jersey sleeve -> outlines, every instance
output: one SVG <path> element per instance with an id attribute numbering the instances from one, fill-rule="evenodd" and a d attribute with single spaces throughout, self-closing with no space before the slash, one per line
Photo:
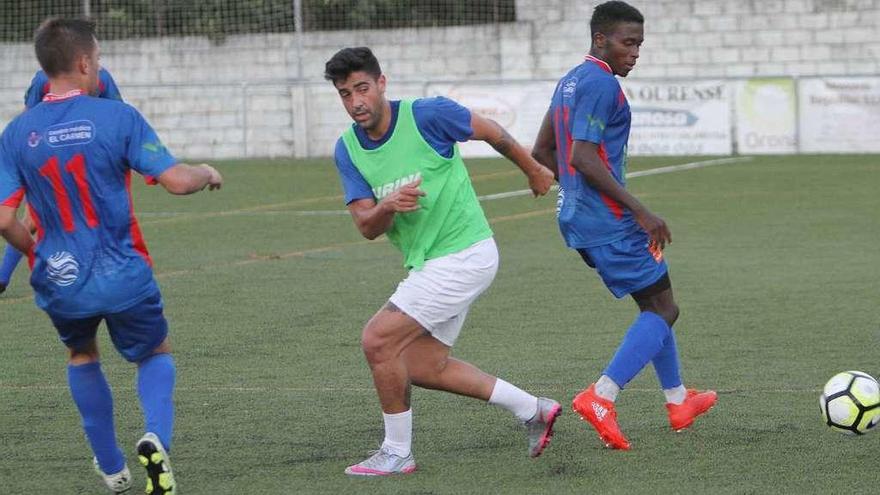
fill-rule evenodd
<path id="1" fill-rule="evenodd" d="M 99 97 L 114 100 L 123 101 L 122 96 L 110 72 L 102 68 L 99 73 L 100 85 L 100 90 Z"/>
<path id="2" fill-rule="evenodd" d="M 156 133 L 145 119 L 134 107 L 128 107 L 131 116 L 125 139 L 127 148 L 125 152 L 129 166 L 147 179 L 147 183 L 155 183 L 154 178 L 158 177 L 165 171 L 175 165 L 177 161 L 159 139 Z"/>
<path id="3" fill-rule="evenodd" d="M 335 152 L 335 161 L 344 193 L 345 203 L 347 205 L 354 201 L 361 199 L 376 199 L 371 188 L 366 180 L 356 167 L 352 161 L 342 138 L 337 141 Z"/>
<path id="4" fill-rule="evenodd" d="M 448 158 L 452 156 L 454 143 L 468 141 L 474 133 L 471 124 L 471 113 L 469 109 L 446 97 L 440 96 L 415 100 L 413 104 L 413 113 L 418 129 L 427 142 L 441 155 Z"/>
<path id="5" fill-rule="evenodd" d="M 47 91 L 48 79 L 43 71 L 38 71 L 34 76 L 29 87 L 25 92 L 24 101 L 25 107 L 28 109 L 32 108 L 41 102 Z"/>
<path id="6" fill-rule="evenodd" d="M 18 208 L 25 194 L 25 188 L 17 169 L 14 164 L 14 158 L 8 153 L 7 138 L 7 132 L 0 139 L 0 205 L 14 208 Z"/>
<path id="7" fill-rule="evenodd" d="M 572 125 L 572 138 L 581 141 L 587 141 L 597 144 L 601 144 L 605 129 L 616 108 L 619 89 L 615 80 L 611 79 L 606 81 L 592 82 L 578 88 L 578 93 L 575 101 L 574 118 Z"/>

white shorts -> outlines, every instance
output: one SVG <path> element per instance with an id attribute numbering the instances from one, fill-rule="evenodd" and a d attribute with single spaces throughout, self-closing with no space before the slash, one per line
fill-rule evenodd
<path id="1" fill-rule="evenodd" d="M 456 253 L 427 261 L 420 271 L 410 271 L 408 277 L 401 282 L 389 301 L 415 320 L 435 338 L 449 347 L 453 346 L 461 330 L 470 305 L 491 285 L 498 268 L 499 256 L 494 239 L 490 237 Z"/>

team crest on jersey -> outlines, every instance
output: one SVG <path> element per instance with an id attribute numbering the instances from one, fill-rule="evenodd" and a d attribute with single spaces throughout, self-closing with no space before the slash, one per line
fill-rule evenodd
<path id="1" fill-rule="evenodd" d="M 49 281 L 59 286 L 64 287 L 71 285 L 77 280 L 79 271 L 79 266 L 74 256 L 70 253 L 65 251 L 54 253 L 47 261 L 47 277 Z"/>
<path id="2" fill-rule="evenodd" d="M 40 143 L 42 139 L 42 135 L 35 131 L 31 131 L 28 135 L 27 142 L 28 146 L 32 148 L 37 147 Z"/>
<path id="3" fill-rule="evenodd" d="M 48 128 L 46 132 L 46 141 L 49 146 L 54 147 L 59 147 L 90 143 L 94 139 L 95 131 L 95 126 L 91 121 L 85 120 L 77 120 L 54 125 Z"/>

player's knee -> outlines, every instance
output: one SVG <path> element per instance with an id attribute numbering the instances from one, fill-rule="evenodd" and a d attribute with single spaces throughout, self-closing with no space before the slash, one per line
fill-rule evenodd
<path id="1" fill-rule="evenodd" d="M 73 349 L 69 349 L 69 358 L 68 363 L 71 365 L 76 366 L 88 364 L 100 361 L 100 356 L 96 348 L 88 348 L 80 350 Z"/>
<path id="2" fill-rule="evenodd" d="M 368 326 L 362 331 L 361 344 L 362 350 L 368 362 L 372 364 L 386 361 L 389 357 L 388 341 Z"/>

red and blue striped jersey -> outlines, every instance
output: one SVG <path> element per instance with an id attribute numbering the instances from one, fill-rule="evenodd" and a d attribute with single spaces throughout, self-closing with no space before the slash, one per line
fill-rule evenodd
<path id="1" fill-rule="evenodd" d="M 62 96 L 47 95 L 44 102 L 25 112 L 11 122 L 0 137 L 0 204 L 17 208 L 24 195 L 29 203 L 32 218 L 38 227 L 36 248 L 31 255 L 32 273 L 31 282 L 36 294 L 37 305 L 50 313 L 65 317 L 76 318 L 123 311 L 158 290 L 151 270 L 151 261 L 134 214 L 130 191 L 131 169 L 145 176 L 157 177 L 177 162 L 160 141 L 155 132 L 137 110 L 123 102 L 88 96 L 77 90 Z"/>
<path id="2" fill-rule="evenodd" d="M 550 110 L 555 133 L 559 181 L 558 220 L 561 232 L 568 246 L 577 249 L 607 244 L 620 239 L 638 228 L 630 211 L 612 199 L 594 189 L 571 164 L 573 141 L 587 141 L 597 144 L 599 156 L 608 170 L 618 183 L 625 187 L 627 148 L 631 122 L 630 107 L 619 83 L 606 62 L 588 55 L 585 61 L 571 70 L 559 81 L 553 95 Z"/>

